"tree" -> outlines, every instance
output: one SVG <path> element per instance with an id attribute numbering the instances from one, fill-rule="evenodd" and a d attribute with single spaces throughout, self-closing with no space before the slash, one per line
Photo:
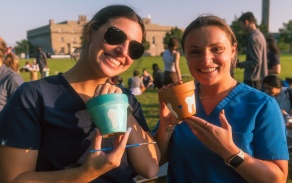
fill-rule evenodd
<path id="1" fill-rule="evenodd" d="M 144 38 L 143 37 L 142 44 L 144 46 L 145 50 L 148 50 L 150 46 L 150 43 Z"/>
<path id="2" fill-rule="evenodd" d="M 263 36 L 268 36 L 269 35 L 269 31 L 267 26 L 266 25 L 262 23 L 259 27 L 260 31 L 265 35 Z"/>
<path id="3" fill-rule="evenodd" d="M 279 37 L 279 41 L 283 42 L 288 44 L 290 48 L 289 50 L 291 50 L 288 52 L 292 53 L 292 20 L 291 20 L 287 23 L 283 23 L 283 28 L 279 29 L 280 34 Z"/>
<path id="4" fill-rule="evenodd" d="M 238 43 L 237 48 L 239 53 L 244 53 L 245 51 L 247 40 L 246 42 L 247 38 L 247 33 L 242 29 L 241 24 L 238 20 L 238 19 L 235 15 L 235 17 L 234 21 L 232 21 L 230 26 L 234 33 L 236 37 Z"/>
<path id="5" fill-rule="evenodd" d="M 168 41 L 169 41 L 171 37 L 175 37 L 180 41 L 181 41 L 183 33 L 183 31 L 177 27 L 172 28 L 169 32 L 166 33 L 164 38 L 163 39 L 164 48 L 166 49 L 167 47 Z M 180 44 L 178 49 L 181 53 L 182 50 L 180 46 Z"/>
<path id="6" fill-rule="evenodd" d="M 31 43 L 24 39 L 19 42 L 16 42 L 16 46 L 14 47 L 16 54 L 19 54 L 24 53 L 28 56 L 33 54 L 35 49 L 35 48 Z"/>

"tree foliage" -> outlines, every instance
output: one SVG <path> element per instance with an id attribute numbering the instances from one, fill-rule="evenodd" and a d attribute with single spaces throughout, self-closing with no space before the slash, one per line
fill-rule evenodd
<path id="1" fill-rule="evenodd" d="M 150 43 L 144 38 L 143 37 L 142 44 L 144 46 L 145 50 L 148 50 L 150 46 Z"/>
<path id="2" fill-rule="evenodd" d="M 282 42 L 283 42 L 289 45 L 290 47 L 290 53 L 292 53 L 292 20 L 291 20 L 287 23 L 283 23 L 283 28 L 279 29 L 279 41 Z"/>
<path id="3" fill-rule="evenodd" d="M 163 39 L 164 48 L 166 49 L 167 47 L 168 41 L 169 41 L 171 37 L 176 37 L 179 41 L 180 42 L 182 38 L 183 32 L 182 30 L 177 27 L 172 28 L 169 32 L 166 33 L 164 38 Z M 178 50 L 181 51 L 181 47 L 180 44 Z"/>
<path id="4" fill-rule="evenodd" d="M 14 47 L 16 54 L 19 54 L 24 53 L 30 55 L 28 56 L 32 56 L 34 53 L 35 48 L 31 43 L 24 39 L 19 42 L 16 42 L 16 46 Z"/>
<path id="5" fill-rule="evenodd" d="M 244 31 L 243 30 L 241 26 L 241 23 L 239 22 L 237 17 L 235 17 L 235 20 L 231 22 L 231 25 L 230 26 L 234 33 L 236 37 L 238 44 L 237 48 L 239 53 L 243 53 L 245 51 L 247 40 L 247 33 Z"/>

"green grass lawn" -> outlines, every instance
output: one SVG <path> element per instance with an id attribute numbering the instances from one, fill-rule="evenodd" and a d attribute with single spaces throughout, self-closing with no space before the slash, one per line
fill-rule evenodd
<path id="1" fill-rule="evenodd" d="M 146 90 L 146 92 L 136 98 L 140 101 L 146 119 L 150 129 L 154 128 L 158 120 L 159 116 L 159 110 L 158 101 L 157 90 Z M 134 70 L 137 69 L 142 73 L 142 71 L 145 67 L 151 74 L 152 72 L 152 64 L 156 62 L 163 71 L 163 62 L 161 57 L 143 57 L 140 61 L 136 61 L 129 70 L 122 74 L 121 75 L 124 81 L 124 84 L 127 85 L 127 80 L 131 77 Z M 54 75 L 60 72 L 64 72 L 73 66 L 76 62 L 72 59 L 49 59 L 48 62 L 50 70 L 50 75 Z M 281 63 L 282 69 L 281 74 L 281 78 L 292 77 L 292 71 L 291 73 L 292 63 L 292 55 L 281 55 Z M 184 77 L 183 81 L 191 80 L 187 66 L 185 58 L 181 56 L 180 65 L 182 75 L 188 76 L 190 77 Z M 235 79 L 241 83 L 243 79 L 243 69 L 236 69 L 235 74 Z M 21 73 L 21 75 L 25 81 L 29 81 L 30 77 L 29 73 Z M 289 177 L 287 181 L 288 183 L 292 183 L 292 172 L 289 172 Z M 240 55 L 239 58 L 240 61 L 243 61 L 245 57 L 244 55 Z M 21 59 L 21 65 L 22 67 L 27 59 Z M 289 165 L 289 171 L 291 171 L 292 165 Z M 32 59 L 29 60 L 32 61 Z"/>

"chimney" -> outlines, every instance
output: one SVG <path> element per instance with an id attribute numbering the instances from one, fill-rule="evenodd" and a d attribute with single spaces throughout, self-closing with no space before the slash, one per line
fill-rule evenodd
<path id="1" fill-rule="evenodd" d="M 50 19 L 49 21 L 49 25 L 51 25 L 55 24 L 54 21 L 54 19 Z"/>
<path id="2" fill-rule="evenodd" d="M 86 16 L 84 15 L 79 15 L 78 21 L 79 22 L 77 23 L 82 25 L 86 23 Z"/>

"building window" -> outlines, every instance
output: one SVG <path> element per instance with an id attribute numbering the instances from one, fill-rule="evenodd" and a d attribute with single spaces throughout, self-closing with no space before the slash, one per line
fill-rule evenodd
<path id="1" fill-rule="evenodd" d="M 64 37 L 62 37 L 60 38 L 61 42 L 64 42 Z"/>
<path id="2" fill-rule="evenodd" d="M 155 42 L 155 37 L 153 35 L 152 40 L 152 44 L 155 44 L 156 40 Z"/>
<path id="3" fill-rule="evenodd" d="M 72 39 L 73 43 L 77 43 L 76 38 L 77 37 L 73 37 Z"/>
<path id="4" fill-rule="evenodd" d="M 65 53 L 65 48 L 63 47 L 61 47 L 61 49 L 60 53 L 63 54 Z"/>

